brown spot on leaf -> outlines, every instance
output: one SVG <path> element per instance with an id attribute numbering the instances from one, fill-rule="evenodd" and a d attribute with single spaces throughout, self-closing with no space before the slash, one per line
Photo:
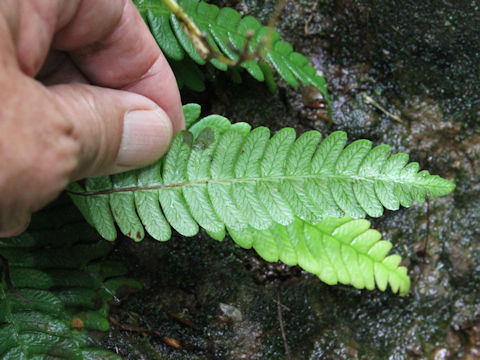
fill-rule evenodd
<path id="1" fill-rule="evenodd" d="M 81 330 L 83 329 L 84 325 L 83 321 L 79 318 L 78 317 L 74 317 L 71 322 L 71 324 L 74 329 Z"/>
<path id="2" fill-rule="evenodd" d="M 195 146 L 201 150 L 205 150 L 206 149 L 214 143 L 215 139 L 215 134 L 213 129 L 209 128 L 205 128 L 199 135 L 196 140 L 195 142 Z"/>
<path id="3" fill-rule="evenodd" d="M 189 147 L 191 147 L 193 143 L 193 136 L 190 132 L 186 131 L 181 132 L 183 143 Z"/>

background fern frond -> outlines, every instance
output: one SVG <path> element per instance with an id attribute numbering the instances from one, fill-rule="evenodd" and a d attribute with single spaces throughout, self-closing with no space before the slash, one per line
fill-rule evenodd
<path id="1" fill-rule="evenodd" d="M 224 8 L 220 9 L 215 5 L 196 0 L 178 0 L 179 4 L 205 34 L 210 45 L 217 51 L 232 60 L 237 60 L 239 52 L 243 51 L 245 44 L 247 31 L 253 31 L 254 35 L 249 45 L 249 51 L 254 52 L 257 46 L 267 34 L 267 27 L 262 25 L 254 18 L 250 16 L 242 17 L 238 12 L 231 8 Z M 201 58 L 188 38 L 184 33 L 177 19 L 160 0 L 136 0 L 135 4 L 163 52 L 172 63 L 172 67 L 181 67 L 179 82 L 195 90 L 203 90 L 203 80 L 193 64 L 184 62 L 186 58 L 192 59 L 196 64 L 204 65 L 205 61 Z M 301 83 L 305 85 L 312 85 L 319 89 L 328 103 L 329 100 L 324 77 L 317 74 L 316 69 L 311 66 L 309 60 L 298 52 L 294 52 L 291 45 L 281 40 L 278 32 L 273 30 L 269 51 L 261 55 L 263 61 L 248 60 L 239 66 L 244 69 L 253 77 L 259 81 L 264 81 L 269 72 L 263 65 L 267 63 L 290 85 L 296 87 Z M 227 69 L 227 65 L 213 58 L 210 63 L 218 69 L 223 71 Z"/>
<path id="2" fill-rule="evenodd" d="M 8 261 L 11 281 L 15 289 L 22 297 L 9 291 L 5 275 L 0 278 L 0 359 L 31 359 L 35 358 L 70 359 L 120 359 L 117 355 L 105 350 L 93 348 L 87 332 L 92 330 L 105 331 L 109 328 L 108 317 L 109 302 L 113 299 L 118 288 L 125 286 L 138 288 L 139 284 L 132 280 L 125 278 L 126 268 L 119 263 L 106 261 L 96 261 L 110 252 L 111 244 L 103 240 L 98 241 L 98 237 L 86 224 L 78 223 L 71 226 L 67 225 L 57 230 L 47 230 L 25 233 L 18 237 L 9 239 L 0 239 L 0 255 Z"/>
<path id="3" fill-rule="evenodd" d="M 223 233 L 225 226 L 239 232 L 250 226 L 261 231 L 274 224 L 290 225 L 296 217 L 311 223 L 319 222 L 324 216 L 362 218 L 368 216 L 381 217 L 384 207 L 395 211 L 400 205 L 410 207 L 413 201 L 421 203 L 427 197 L 432 198 L 447 194 L 455 188 L 454 184 L 425 170 L 418 172 L 418 163 L 408 163 L 408 155 L 401 153 L 390 156 L 390 148 L 384 144 L 374 148 L 369 140 L 357 140 L 345 147 L 347 139 L 345 132 L 335 132 L 319 143 L 321 136 L 317 131 L 306 132 L 297 139 L 294 129 L 284 128 L 270 138 L 270 131 L 262 126 L 250 132 L 250 125 L 243 123 L 230 124 L 224 117 L 212 115 L 192 125 L 191 130 L 177 133 L 165 158 L 146 168 L 117 175 L 87 179 L 84 187 L 77 183 L 70 186 L 70 195 L 89 222 L 108 240 L 116 239 L 115 221 L 124 234 L 138 241 L 144 238 L 144 226 L 154 238 L 164 241 L 170 238 L 169 224 L 183 236 L 194 236 L 201 226 L 213 235 Z"/>
<path id="4" fill-rule="evenodd" d="M 407 269 L 403 266 L 399 266 L 402 257 L 395 255 L 386 256 L 392 246 L 390 242 L 381 239 L 381 234 L 377 231 L 370 228 L 370 224 L 367 220 L 361 219 L 355 220 L 348 217 L 338 218 L 327 217 L 313 226 L 297 217 L 288 227 L 277 224 L 265 230 L 257 230 L 252 227 L 239 231 L 228 229 L 229 233 L 233 240 L 240 246 L 248 249 L 253 247 L 262 258 L 272 262 L 280 260 L 288 265 L 299 265 L 305 270 L 318 276 L 321 280 L 330 285 L 340 283 L 353 286 L 359 289 L 365 288 L 371 290 L 377 285 L 380 290 L 385 291 L 388 283 L 394 293 L 398 293 L 403 296 L 407 293 L 410 287 L 410 280 L 407 274 Z"/>

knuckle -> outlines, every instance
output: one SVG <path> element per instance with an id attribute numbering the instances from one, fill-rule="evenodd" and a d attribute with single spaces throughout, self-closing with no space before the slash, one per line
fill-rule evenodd
<path id="1" fill-rule="evenodd" d="M 73 129 L 69 135 L 76 145 L 76 151 L 75 158 L 77 162 L 72 178 L 76 179 L 91 174 L 95 173 L 95 169 L 102 168 L 113 161 L 119 146 L 119 142 L 121 131 L 118 127 L 117 120 L 123 116 L 120 111 L 116 106 L 112 106 L 112 97 L 114 97 L 115 90 L 103 89 L 101 91 L 97 88 L 84 84 L 77 84 L 66 86 L 57 86 L 55 91 L 62 96 L 56 96 L 60 111 L 64 117 L 69 118 L 73 124 Z"/>

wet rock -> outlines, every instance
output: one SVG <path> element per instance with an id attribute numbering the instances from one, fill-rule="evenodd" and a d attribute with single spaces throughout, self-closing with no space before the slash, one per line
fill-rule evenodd
<path id="1" fill-rule="evenodd" d="M 241 311 L 236 307 L 232 305 L 221 303 L 219 303 L 219 307 L 224 317 L 234 322 L 240 322 L 244 319 L 243 318 Z"/>
<path id="2" fill-rule="evenodd" d="M 412 344 L 407 345 L 406 349 L 408 354 L 412 356 L 416 357 L 420 356 L 423 352 L 422 346 L 421 345 L 416 343 L 412 343 Z"/>
<path id="3" fill-rule="evenodd" d="M 412 278 L 412 292 L 402 299 L 389 293 L 361 291 L 340 285 L 331 287 L 296 268 L 277 263 L 267 264 L 253 252 L 239 249 L 228 238 L 220 244 L 204 235 L 187 239 L 177 236 L 165 244 L 146 240 L 142 244 L 120 241 L 114 256 L 126 262 L 134 277 L 144 282 L 144 290 L 123 304 L 120 311 L 137 312 L 139 325 L 156 329 L 184 344 L 183 350 L 172 349 L 155 337 L 143 338 L 112 329 L 106 341 L 109 348 L 117 348 L 128 359 L 281 359 L 285 359 L 285 342 L 280 329 L 278 311 L 280 305 L 286 342 L 293 359 L 474 359 L 479 358 L 480 276 L 480 137 L 478 130 L 480 110 L 478 83 L 480 67 L 478 11 L 471 1 L 441 2 L 318 1 L 301 1 L 289 1 L 278 27 L 284 38 L 300 51 L 310 56 L 315 66 L 325 73 L 333 103 L 332 123 L 324 122 L 316 108 L 310 108 L 299 90 L 280 84 L 277 94 L 271 94 L 263 85 L 245 77 L 243 84 L 232 85 L 223 73 L 215 75 L 206 94 L 184 94 L 184 99 L 201 102 L 205 113 L 220 113 L 235 121 L 248 121 L 255 126 L 266 125 L 274 131 L 286 126 L 294 127 L 299 133 L 312 129 L 320 130 L 325 135 L 335 130 L 346 130 L 350 140 L 368 138 L 375 144 L 388 143 L 394 152 L 405 151 L 424 168 L 455 181 L 458 187 L 453 195 L 394 212 L 386 211 L 382 219 L 373 219 L 372 223 L 394 247 L 392 252 L 402 255 Z M 221 1 L 248 14 L 267 19 L 273 8 L 274 1 Z M 168 312 L 185 312 L 195 327 L 189 327 L 169 317 Z M 384 110 L 365 101 L 365 94 L 375 100 Z M 219 311 L 219 303 L 225 304 L 229 317 Z M 397 116 L 403 121 L 394 120 L 390 114 Z"/>
<path id="4" fill-rule="evenodd" d="M 449 353 L 448 349 L 442 348 L 438 348 L 434 350 L 432 356 L 433 354 L 433 360 L 445 360 L 449 359 L 450 355 L 450 351 Z"/>

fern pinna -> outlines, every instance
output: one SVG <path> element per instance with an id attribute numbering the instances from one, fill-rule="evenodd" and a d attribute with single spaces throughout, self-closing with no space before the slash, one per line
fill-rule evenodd
<path id="1" fill-rule="evenodd" d="M 248 32 L 253 33 L 248 50 L 253 53 L 261 42 L 266 39 L 268 51 L 259 54 L 261 61 L 249 60 L 239 65 L 258 81 L 268 80 L 271 76 L 271 66 L 290 85 L 296 87 L 300 84 L 314 86 L 319 89 L 327 101 L 329 101 L 324 77 L 317 74 L 317 70 L 311 66 L 309 60 L 301 54 L 294 51 L 290 44 L 281 40 L 278 31 L 273 31 L 267 37 L 268 27 L 261 25 L 258 20 L 251 16 L 242 17 L 238 12 L 231 8 L 219 8 L 215 5 L 196 0 L 179 0 L 179 4 L 206 36 L 209 43 L 217 52 L 230 59 L 237 60 L 240 52 L 244 49 Z M 204 90 L 203 75 L 194 64 L 205 65 L 205 61 L 198 53 L 189 38 L 185 34 L 179 21 L 160 0 L 134 0 L 138 9 L 163 52 L 171 62 L 179 82 L 195 90 Z M 219 70 L 227 71 L 227 65 L 214 58 L 208 61 Z M 269 86 L 275 86 L 270 81 Z"/>
<path id="2" fill-rule="evenodd" d="M 176 134 L 168 152 L 163 159 L 145 169 L 85 180 L 84 186 L 78 183 L 71 184 L 69 188 L 70 195 L 87 220 L 106 239 L 113 240 L 117 236 L 115 221 L 124 234 L 138 241 L 142 240 L 146 231 L 157 240 L 166 241 L 171 237 L 171 226 L 183 236 L 194 236 L 202 226 L 214 239 L 223 240 L 227 231 L 237 243 L 246 248 L 252 247 L 268 261 L 281 260 L 288 264 L 298 264 L 330 284 L 340 282 L 362 288 L 371 288 L 373 275 L 380 289 L 385 289 L 387 280 L 395 291 L 405 292 L 408 287 L 408 280 L 397 256 L 384 258 L 390 248 L 375 232 L 368 230 L 369 222 L 358 219 L 367 216 L 379 217 L 385 208 L 395 210 L 401 205 L 408 207 L 414 201 L 423 202 L 426 196 L 432 198 L 450 193 L 455 188 L 451 182 L 424 171 L 418 172 L 418 163 L 409 163 L 407 154 L 390 155 L 390 147 L 383 145 L 373 148 L 370 141 L 358 140 L 345 147 L 346 135 L 342 132 L 335 132 L 320 142 L 321 134 L 316 131 L 305 132 L 297 140 L 293 128 L 282 129 L 271 137 L 268 128 L 260 127 L 253 130 L 245 123 L 232 124 L 224 117 L 212 115 L 195 122 L 200 113 L 199 105 L 185 105 L 185 113 L 190 129 Z"/>
<path id="3" fill-rule="evenodd" d="M 83 223 L 63 224 L 59 229 L 31 231 L 14 238 L 0 239 L 0 356 L 2 360 L 40 359 L 67 359 L 71 360 L 120 359 L 115 353 L 95 348 L 90 335 L 91 331 L 106 331 L 109 327 L 108 319 L 109 303 L 119 288 L 125 286 L 139 288 L 139 283 L 124 277 L 126 269 L 121 263 L 99 260 L 109 253 L 112 247 L 109 242 L 99 239 L 89 226 Z M 58 212 L 47 211 L 48 219 L 60 218 Z M 59 211 L 72 213 L 73 208 L 69 207 Z M 51 220 L 48 224 L 50 227 L 55 220 Z"/>

